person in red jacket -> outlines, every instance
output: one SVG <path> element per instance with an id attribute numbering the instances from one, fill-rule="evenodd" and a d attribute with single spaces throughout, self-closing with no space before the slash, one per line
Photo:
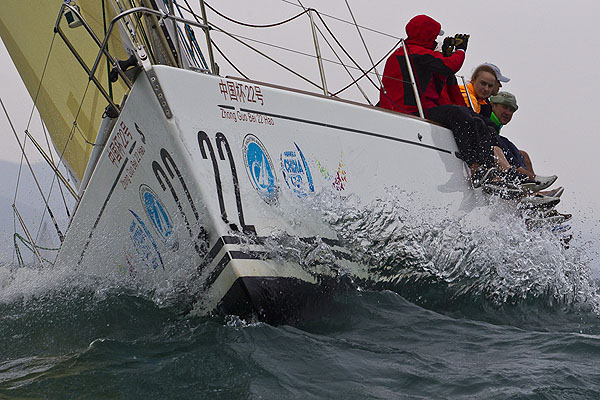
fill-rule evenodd
<path id="1" fill-rule="evenodd" d="M 445 57 L 439 52 L 434 51 L 437 44 L 436 39 L 438 35 L 443 34 L 440 23 L 425 15 L 417 15 L 406 26 L 406 32 L 408 36 L 403 47 L 398 48 L 388 59 L 386 63 L 382 80 L 384 85 L 380 92 L 380 107 L 410 114 L 417 115 L 417 105 L 408 70 L 404 53 L 404 48 L 408 47 L 410 59 L 414 72 L 422 105 L 424 109 L 440 105 L 440 98 L 444 90 L 448 90 L 449 101 L 452 97 L 452 93 L 458 93 L 461 106 L 463 102 L 454 74 L 462 67 L 465 57 L 465 49 L 460 49 L 449 57 Z M 449 77 L 452 88 L 445 88 Z"/>
<path id="2" fill-rule="evenodd" d="M 440 23 L 427 15 L 418 15 L 410 20 L 406 26 L 407 38 L 402 46 L 387 59 L 382 80 L 383 86 L 380 91 L 380 107 L 405 113 L 417 115 L 416 97 L 412 88 L 404 51 L 407 50 L 414 73 L 419 95 L 426 117 L 447 127 L 452 130 L 462 159 L 470 166 L 474 187 L 479 186 L 495 163 L 493 148 L 496 143 L 484 120 L 470 109 L 466 107 L 454 74 L 462 67 L 468 42 L 468 35 L 458 35 L 462 40 L 456 47 L 456 51 L 446 57 L 435 49 L 437 44 L 436 38 L 443 33 Z M 445 42 L 452 39 L 447 38 Z"/>

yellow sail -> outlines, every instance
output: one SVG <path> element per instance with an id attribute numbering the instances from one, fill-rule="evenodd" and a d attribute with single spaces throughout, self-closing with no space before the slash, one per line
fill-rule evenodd
<path id="1" fill-rule="evenodd" d="M 88 76 L 73 54 L 53 29 L 63 0 L 2 0 L 0 12 L 0 35 L 12 59 L 47 127 L 56 150 L 78 181 L 82 179 L 107 102 L 93 83 L 89 82 Z M 115 14 L 108 0 L 77 0 L 84 19 L 102 42 L 105 30 Z M 85 63 L 91 68 L 99 49 L 83 26 L 70 29 L 64 17 L 60 26 Z M 126 90 L 120 79 L 116 84 L 109 85 L 106 60 L 104 56 L 95 76 L 112 96 L 114 103 L 119 104 Z M 118 29 L 114 29 L 109 44 L 109 49 L 114 58 L 124 59 L 129 58 L 121 43 Z"/>

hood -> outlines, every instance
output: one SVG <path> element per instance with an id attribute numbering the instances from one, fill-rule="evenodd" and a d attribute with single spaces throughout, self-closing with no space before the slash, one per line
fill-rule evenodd
<path id="1" fill-rule="evenodd" d="M 440 33 L 441 29 L 441 24 L 432 18 L 426 15 L 418 15 L 411 19 L 406 26 L 407 43 L 419 45 L 433 50 L 436 45 L 436 39 Z"/>

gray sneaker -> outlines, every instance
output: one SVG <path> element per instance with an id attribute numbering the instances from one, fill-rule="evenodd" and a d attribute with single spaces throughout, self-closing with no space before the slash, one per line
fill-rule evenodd
<path id="1" fill-rule="evenodd" d="M 555 206 L 560 202 L 560 198 L 544 196 L 542 195 L 536 195 L 534 196 L 530 196 L 522 198 L 519 203 L 519 207 L 523 208 L 534 209 L 540 208 L 545 209 L 551 208 Z"/>
<path id="2" fill-rule="evenodd" d="M 551 186 L 558 178 L 556 175 L 546 176 L 544 176 L 536 175 L 534 179 L 535 181 L 536 186 L 534 190 L 532 191 L 536 192 L 547 188 Z"/>
<path id="3" fill-rule="evenodd" d="M 519 186 L 509 183 L 498 180 L 489 180 L 482 185 L 481 185 L 483 192 L 492 195 L 497 196 L 503 199 L 510 200 L 518 199 L 524 197 L 524 192 Z"/>
<path id="4" fill-rule="evenodd" d="M 558 214 L 560 215 L 549 216 L 551 217 L 525 219 L 526 227 L 531 230 L 533 228 L 545 226 L 554 226 L 562 223 L 568 220 L 565 216 Z"/>
<path id="5" fill-rule="evenodd" d="M 558 188 L 544 192 L 540 193 L 541 194 L 546 196 L 560 198 L 564 192 L 564 188 L 562 187 L 558 187 Z"/>
<path id="6" fill-rule="evenodd" d="M 482 186 L 486 182 L 496 175 L 496 168 L 486 168 L 482 166 L 474 171 L 471 177 L 472 183 L 474 188 L 478 188 Z"/>

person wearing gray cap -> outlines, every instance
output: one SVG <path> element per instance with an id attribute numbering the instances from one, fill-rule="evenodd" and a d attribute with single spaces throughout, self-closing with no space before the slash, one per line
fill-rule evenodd
<path id="1" fill-rule="evenodd" d="M 495 147 L 495 151 L 501 151 L 505 157 L 500 154 L 496 153 L 498 163 L 500 168 L 505 170 L 514 167 L 517 173 L 522 174 L 528 178 L 524 181 L 529 185 L 529 189 L 533 192 L 537 192 L 546 188 L 553 184 L 558 177 L 556 175 L 546 176 L 542 176 L 535 174 L 531 160 L 527 152 L 520 150 L 507 138 L 499 134 L 502 128 L 512 120 L 513 115 L 518 109 L 516 98 L 513 94 L 505 91 L 501 91 L 496 95 L 490 97 L 492 112 L 490 118 L 491 122 L 490 126 L 498 135 L 496 139 L 501 148 Z"/>

